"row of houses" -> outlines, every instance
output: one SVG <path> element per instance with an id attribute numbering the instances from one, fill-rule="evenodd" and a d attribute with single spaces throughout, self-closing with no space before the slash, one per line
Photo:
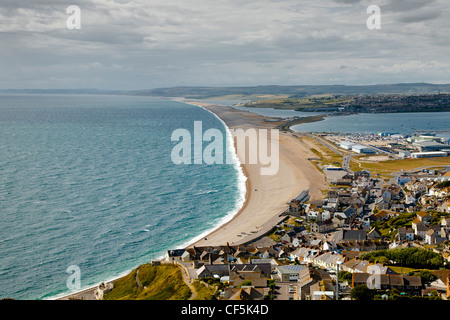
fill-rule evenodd
<path id="1" fill-rule="evenodd" d="M 363 284 L 367 285 L 371 289 L 383 290 L 387 290 L 396 289 L 402 292 L 406 293 L 410 295 L 421 295 L 422 291 L 422 282 L 420 276 L 407 276 L 395 274 L 381 274 L 359 273 L 352 273 L 352 287 Z"/>

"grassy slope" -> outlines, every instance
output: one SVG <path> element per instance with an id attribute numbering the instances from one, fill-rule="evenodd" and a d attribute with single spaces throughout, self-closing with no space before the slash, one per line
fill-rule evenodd
<path id="1" fill-rule="evenodd" d="M 189 288 L 183 281 L 180 268 L 175 265 L 170 265 L 152 266 L 149 264 L 145 264 L 134 270 L 128 275 L 116 281 L 115 281 L 113 290 L 105 295 L 104 300 L 186 300 L 191 296 L 191 292 Z M 142 287 L 140 289 L 136 282 L 136 273 L 139 268 L 138 278 Z"/>

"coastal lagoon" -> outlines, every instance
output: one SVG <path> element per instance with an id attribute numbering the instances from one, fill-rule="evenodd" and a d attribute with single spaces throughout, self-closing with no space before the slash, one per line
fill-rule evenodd
<path id="1" fill-rule="evenodd" d="M 326 132 L 349 133 L 396 133 L 412 135 L 415 130 L 450 130 L 450 112 L 419 112 L 417 113 L 389 113 L 367 114 L 363 113 L 344 116 L 330 116 L 321 121 L 314 122 L 291 126 L 291 130 L 302 132 Z"/>
<path id="2" fill-rule="evenodd" d="M 71 274 L 66 271 L 71 266 L 78 266 L 81 273 L 81 289 L 124 275 L 139 265 L 161 257 L 166 250 L 185 246 L 231 218 L 242 205 L 245 195 L 245 178 L 237 165 L 175 165 L 171 159 L 171 152 L 175 143 L 171 141 L 171 133 L 178 128 L 193 130 L 193 121 L 202 121 L 204 129 L 217 128 L 226 136 L 226 127 L 216 116 L 199 107 L 173 101 L 142 97 L 102 95 L 0 95 L 0 276 L 0 297 L 19 299 L 47 299 L 70 293 L 66 283 Z"/>

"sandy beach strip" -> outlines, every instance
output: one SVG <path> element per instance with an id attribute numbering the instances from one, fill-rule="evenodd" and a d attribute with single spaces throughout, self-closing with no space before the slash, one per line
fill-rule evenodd
<path id="1" fill-rule="evenodd" d="M 235 245 L 246 243 L 266 233 L 283 218 L 279 216 L 288 208 L 288 202 L 304 190 L 308 189 L 312 199 L 323 199 L 322 190 L 327 189 L 327 185 L 323 174 L 316 169 L 306 158 L 313 156 L 311 151 L 295 137 L 291 132 L 280 132 L 279 141 L 279 171 L 273 175 L 261 175 L 260 169 L 267 166 L 259 164 L 246 164 L 244 159 L 240 159 L 242 169 L 247 178 L 246 185 L 247 189 L 245 202 L 242 207 L 232 219 L 207 235 L 189 246 L 210 246 L 230 244 Z M 272 129 L 276 124 L 272 122 L 265 122 L 264 119 L 271 119 L 256 114 L 216 105 L 194 101 L 183 101 L 182 102 L 199 105 L 217 115 L 231 129 L 241 128 L 245 130 L 250 128 L 261 129 Z"/>

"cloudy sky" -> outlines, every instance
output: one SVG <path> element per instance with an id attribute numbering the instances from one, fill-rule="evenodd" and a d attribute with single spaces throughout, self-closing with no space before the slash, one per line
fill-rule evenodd
<path id="1" fill-rule="evenodd" d="M 184 85 L 221 86 L 316 84 L 366 84 L 412 82 L 450 83 L 450 2 L 446 0 L 197 0 L 67 0 L 0 0 L 0 88 L 64 88 L 139 89 Z M 68 30 L 66 22 L 71 15 L 65 12 L 70 5 L 78 5 L 81 11 L 81 30 Z M 381 29 L 368 30 L 366 23 L 371 14 L 366 12 L 369 5 L 378 5 L 381 10 Z"/>

